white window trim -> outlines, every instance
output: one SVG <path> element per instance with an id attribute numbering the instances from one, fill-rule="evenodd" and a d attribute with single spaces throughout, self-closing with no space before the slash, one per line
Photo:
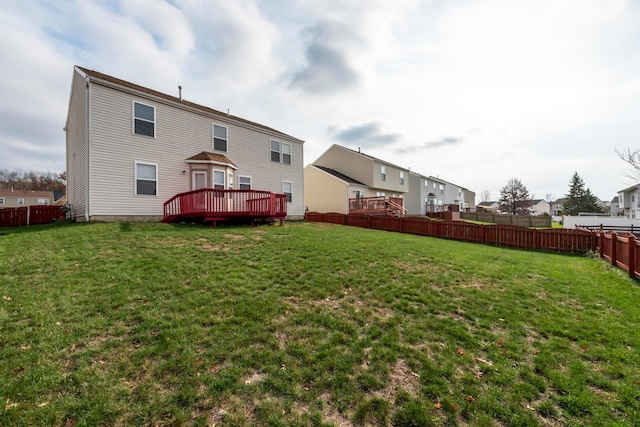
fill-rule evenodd
<path id="1" fill-rule="evenodd" d="M 134 195 L 139 196 L 154 197 L 158 197 L 159 193 L 159 181 L 158 177 L 159 171 L 158 164 L 149 162 L 139 161 L 134 161 Z M 144 194 L 137 194 L 137 183 L 138 179 L 137 171 L 137 167 L 139 164 L 142 165 L 155 166 L 155 175 L 156 191 L 156 195 Z M 140 178 L 143 180 L 149 181 L 151 180 L 144 178 Z"/>
<path id="2" fill-rule="evenodd" d="M 385 166 L 381 166 L 380 173 L 381 171 L 381 175 L 380 177 L 381 181 L 386 181 L 386 168 Z"/>
<path id="3" fill-rule="evenodd" d="M 144 103 L 139 101 L 133 100 L 132 103 L 132 134 L 138 136 L 156 139 L 157 135 L 157 126 L 156 107 L 152 105 Z M 154 135 L 152 136 L 135 133 L 135 122 L 136 118 L 135 113 L 135 103 L 149 107 L 153 108 L 153 114 L 154 118 L 152 122 L 153 123 Z M 150 122 L 145 119 L 139 118 L 138 119 L 146 122 Z"/>
<path id="4" fill-rule="evenodd" d="M 280 146 L 281 150 L 281 162 L 282 164 L 291 165 L 293 156 L 292 153 L 292 145 L 288 143 L 281 142 Z M 289 147 L 289 155 L 288 153 L 289 158 L 289 162 L 287 163 L 284 158 L 285 154 L 285 148 L 284 150 L 285 145 Z"/>
<path id="5" fill-rule="evenodd" d="M 229 149 L 229 129 L 227 126 L 221 125 L 217 123 L 213 123 L 212 126 L 212 150 L 214 151 L 223 152 L 227 153 Z M 226 137 L 225 141 L 226 149 L 224 150 L 219 150 L 215 149 L 215 126 L 218 126 L 226 129 Z"/>
<path id="6" fill-rule="evenodd" d="M 4 197 L 0 197 L 0 204 L 5 204 L 5 199 Z"/>
<path id="7" fill-rule="evenodd" d="M 249 190 L 252 189 L 252 177 L 250 176 L 239 176 L 238 179 L 238 189 L 244 189 L 240 187 L 243 185 L 247 185 L 247 184 L 242 182 L 243 177 L 244 178 L 247 179 L 247 177 L 249 181 L 248 186 L 249 184 Z"/>
<path id="8" fill-rule="evenodd" d="M 43 198 L 38 198 L 37 204 L 43 206 L 48 206 L 49 204 L 49 199 Z"/>
<path id="9" fill-rule="evenodd" d="M 281 141 L 273 139 L 270 139 L 270 148 L 269 153 L 270 161 L 273 162 L 278 163 L 282 163 L 282 145 Z M 275 150 L 274 152 L 272 145 L 274 142 L 278 144 L 278 160 L 273 160 L 272 155 L 272 154 L 276 152 Z"/>
<path id="10" fill-rule="evenodd" d="M 25 202 L 24 198 L 18 198 L 18 205 L 24 205 L 25 203 Z"/>
<path id="11" fill-rule="evenodd" d="M 291 181 L 282 180 L 282 186 L 283 194 L 291 194 L 291 201 L 287 201 L 288 203 L 292 203 L 293 201 L 293 182 Z M 285 192 L 285 184 L 289 184 L 291 189 L 291 192 L 289 193 Z"/>
<path id="12" fill-rule="evenodd" d="M 402 171 L 400 171 L 400 177 L 399 182 L 400 180 L 400 185 L 404 185 L 404 172 Z"/>

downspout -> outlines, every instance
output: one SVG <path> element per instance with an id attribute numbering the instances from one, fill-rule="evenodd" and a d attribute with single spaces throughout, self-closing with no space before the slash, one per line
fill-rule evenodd
<path id="1" fill-rule="evenodd" d="M 89 216 L 90 202 L 90 144 L 90 100 L 90 81 L 88 75 L 86 78 L 86 171 L 87 177 L 86 175 L 85 212 L 85 220 L 89 222 L 90 214 Z"/>

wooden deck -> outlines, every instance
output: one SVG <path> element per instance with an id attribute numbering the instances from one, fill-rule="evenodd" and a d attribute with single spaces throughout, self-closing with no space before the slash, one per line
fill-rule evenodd
<path id="1" fill-rule="evenodd" d="M 254 190 L 222 190 L 206 188 L 178 194 L 164 203 L 164 217 L 163 222 L 177 222 L 191 220 L 200 220 L 211 223 L 215 226 L 218 221 L 249 221 L 253 224 L 254 220 L 283 220 L 287 213 L 287 200 L 285 194 L 276 194 L 268 191 Z"/>
<path id="2" fill-rule="evenodd" d="M 405 217 L 407 210 L 403 207 L 403 198 L 378 196 L 379 197 L 351 198 L 349 200 L 349 214 L 378 214 L 396 217 Z"/>

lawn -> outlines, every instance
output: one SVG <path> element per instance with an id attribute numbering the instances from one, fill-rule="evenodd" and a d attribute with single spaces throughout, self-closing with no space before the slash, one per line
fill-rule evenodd
<path id="1" fill-rule="evenodd" d="M 519 251 L 438 239 L 318 223 L 287 223 L 283 226 L 231 226 L 215 228 L 193 225 L 91 223 L 38 226 L 0 230 L 0 425 L 87 426 L 171 425 L 268 426 L 591 425 L 640 425 L 640 286 L 621 271 L 594 257 Z"/>

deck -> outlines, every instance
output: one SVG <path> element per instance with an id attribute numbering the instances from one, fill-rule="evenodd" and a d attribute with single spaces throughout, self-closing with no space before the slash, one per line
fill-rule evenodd
<path id="1" fill-rule="evenodd" d="M 407 209 L 404 208 L 403 203 L 403 199 L 398 197 L 394 197 L 376 196 L 378 197 L 350 198 L 349 201 L 349 213 L 354 214 L 358 213 L 365 214 L 380 214 L 389 216 L 400 217 L 406 216 Z"/>
<path id="2" fill-rule="evenodd" d="M 287 214 L 287 199 L 285 194 L 276 194 L 269 191 L 253 190 L 224 190 L 205 188 L 175 195 L 164 204 L 164 217 L 163 222 L 174 222 L 200 220 L 207 222 L 212 222 L 214 226 L 220 221 L 249 221 L 253 224 L 254 220 L 283 220 Z"/>

